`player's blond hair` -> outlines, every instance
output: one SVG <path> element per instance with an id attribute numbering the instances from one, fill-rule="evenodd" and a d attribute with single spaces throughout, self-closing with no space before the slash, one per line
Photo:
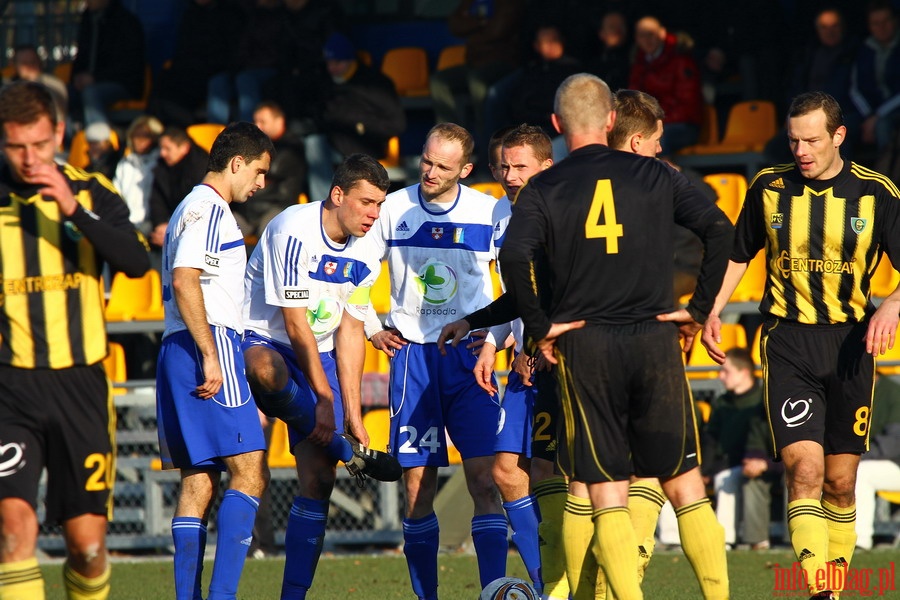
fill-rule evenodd
<path id="1" fill-rule="evenodd" d="M 564 80 L 557 90 L 554 102 L 554 112 L 566 132 L 577 134 L 605 131 L 608 117 L 613 105 L 612 94 L 607 84 L 601 78 L 585 73 L 581 73 L 570 76 Z"/>
<path id="2" fill-rule="evenodd" d="M 428 133 L 426 137 L 426 142 L 434 136 L 438 137 L 443 140 L 459 143 L 463 151 L 463 165 L 468 164 L 471 160 L 472 155 L 474 151 L 474 140 L 471 134 L 465 128 L 453 123 L 439 123 L 433 127 Z"/>

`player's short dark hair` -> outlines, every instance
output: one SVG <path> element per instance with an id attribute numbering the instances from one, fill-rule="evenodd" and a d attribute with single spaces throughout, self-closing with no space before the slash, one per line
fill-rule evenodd
<path id="1" fill-rule="evenodd" d="M 888 11 L 892 16 L 896 16 L 896 12 L 891 1 L 889 0 L 872 0 L 866 4 L 866 16 L 869 17 L 872 13 L 882 11 Z"/>
<path id="2" fill-rule="evenodd" d="M 185 143 L 189 143 L 192 141 L 188 133 L 182 126 L 170 125 L 165 127 L 163 131 L 160 135 L 160 137 L 167 137 L 177 144 L 181 145 Z"/>
<path id="3" fill-rule="evenodd" d="M 794 98 L 788 110 L 788 119 L 805 115 L 820 109 L 824 111 L 826 118 L 826 129 L 829 135 L 833 136 L 838 127 L 844 125 L 844 120 L 842 110 L 836 99 L 827 93 L 820 91 L 814 91 L 801 94 Z"/>
<path id="4" fill-rule="evenodd" d="M 390 185 L 390 180 L 386 170 L 377 160 L 368 155 L 360 153 L 348 155 L 335 170 L 330 188 L 339 187 L 345 192 L 350 190 L 361 181 L 366 181 L 380 190 L 386 192 Z"/>
<path id="5" fill-rule="evenodd" d="M 440 123 L 431 128 L 426 137 L 426 143 L 432 136 L 436 136 L 446 141 L 453 141 L 457 142 L 461 145 L 463 152 L 463 165 L 468 164 L 471 160 L 472 155 L 474 151 L 474 139 L 468 130 L 456 124 L 444 122 L 446 123 Z"/>
<path id="6" fill-rule="evenodd" d="M 34 124 L 43 116 L 47 116 L 55 129 L 58 122 L 56 102 L 48 88 L 40 83 L 28 81 L 17 81 L 0 88 L 0 128 L 8 122 L 26 125 Z M 5 131 L 0 131 L 0 135 L 5 135 Z"/>
<path id="7" fill-rule="evenodd" d="M 488 144 L 488 158 L 489 166 L 495 169 L 499 168 L 499 164 L 493 164 L 493 159 L 496 151 L 502 146 L 503 140 L 508 133 L 515 127 L 512 126 L 507 126 L 497 130 L 492 134 Z"/>
<path id="8" fill-rule="evenodd" d="M 552 158 L 552 141 L 546 133 L 541 127 L 527 124 L 521 124 L 509 131 L 502 141 L 503 147 L 510 148 L 523 146 L 527 146 L 531 147 L 535 158 L 542 162 Z"/>
<path id="9" fill-rule="evenodd" d="M 235 122 L 228 125 L 216 138 L 211 148 L 207 171 L 212 172 L 221 172 L 227 167 L 232 158 L 240 155 L 246 163 L 252 162 L 267 154 L 273 158 L 275 153 L 273 144 L 268 136 L 252 123 L 246 122 Z"/>
<path id="10" fill-rule="evenodd" d="M 735 347 L 726 351 L 725 355 L 736 368 L 753 372 L 755 365 L 749 349 L 744 347 Z"/>
<path id="11" fill-rule="evenodd" d="M 616 118 L 612 129 L 608 134 L 608 144 L 610 148 L 620 149 L 631 136 L 639 133 L 645 136 L 650 136 L 657 131 L 657 122 L 664 120 L 665 114 L 657 99 L 651 95 L 641 91 L 628 89 L 623 89 L 616 92 L 614 98 L 614 108 L 616 112 Z"/>

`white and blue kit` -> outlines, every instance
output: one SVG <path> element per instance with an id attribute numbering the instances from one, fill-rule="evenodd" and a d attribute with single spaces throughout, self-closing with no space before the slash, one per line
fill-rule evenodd
<path id="1" fill-rule="evenodd" d="M 371 234 L 361 237 L 350 236 L 345 243 L 339 244 L 327 237 L 322 224 L 323 202 L 289 207 L 269 223 L 250 258 L 244 281 L 246 300 L 244 308 L 244 320 L 247 331 L 245 346 L 264 345 L 280 353 L 291 371 L 291 377 L 308 396 L 306 400 L 315 404 L 315 396 L 299 366 L 285 327 L 282 307 L 305 308 L 308 322 L 316 339 L 321 361 L 334 395 L 336 431 L 343 432 L 343 407 L 334 354 L 334 335 L 345 312 L 353 318 L 364 322 L 369 308 L 369 294 L 381 267 L 378 246 L 370 239 Z M 291 447 L 301 439 L 295 430 L 290 428 Z"/>
<path id="2" fill-rule="evenodd" d="M 391 283 L 391 309 L 386 325 L 396 328 L 409 343 L 397 351 L 391 362 L 390 390 L 391 416 L 390 449 L 404 467 L 448 465 L 446 432 L 465 459 L 493 455 L 499 411 L 499 404 L 477 385 L 472 373 L 477 358 L 462 341 L 456 349 L 446 346 L 447 356 L 440 356 L 436 342 L 443 325 L 484 307 L 494 299 L 489 262 L 496 257 L 497 241 L 502 237 L 504 224 L 495 218 L 496 199 L 459 184 L 456 200 L 449 203 L 431 203 L 424 199 L 417 184 L 388 195 L 378 220 L 370 235 L 383 244 L 381 256 L 387 256 Z M 498 343 L 490 333 L 487 341 L 501 346 L 506 336 Z"/>
<path id="3" fill-rule="evenodd" d="M 265 441 L 246 377 L 241 345 L 244 329 L 241 315 L 244 295 L 243 284 L 246 256 L 243 237 L 227 202 L 210 186 L 202 184 L 195 187 L 177 207 L 169 222 L 164 243 L 162 279 L 165 314 L 165 329 L 157 367 L 157 415 L 161 458 L 165 468 L 214 467 L 225 470 L 221 457 L 265 449 Z M 180 314 L 172 289 L 173 271 L 181 266 L 201 270 L 200 282 L 207 319 L 215 341 L 224 380 L 220 391 L 212 398 L 203 400 L 196 393 L 196 387 L 203 383 L 202 358 Z"/>

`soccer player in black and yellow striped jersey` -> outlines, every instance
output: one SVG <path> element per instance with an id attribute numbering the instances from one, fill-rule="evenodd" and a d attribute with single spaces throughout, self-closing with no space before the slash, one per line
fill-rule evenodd
<path id="1" fill-rule="evenodd" d="M 0 396 L 0 438 L 3 458 L 0 468 L 0 598 L 44 598 L 43 582 L 35 555 L 38 527 L 36 508 L 39 481 L 43 467 L 48 470 L 47 521 L 61 523 L 68 550 L 63 579 L 69 597 L 90 600 L 106 599 L 110 591 L 105 539 L 115 473 L 114 421 L 109 383 L 100 361 L 107 355 L 101 266 L 105 260 L 113 270 L 139 277 L 151 267 L 146 243 L 130 222 L 126 205 L 107 178 L 54 162 L 54 155 L 62 140 L 63 123 L 57 122 L 55 102 L 46 87 L 34 82 L 18 82 L 0 89 L 0 143 L 5 161 L 0 168 Z"/>
<path id="2" fill-rule="evenodd" d="M 720 313 L 742 277 L 750 260 L 763 248 L 766 254 L 766 288 L 760 308 L 765 318 L 761 343 L 765 399 L 776 453 L 785 463 L 788 489 L 788 522 L 793 548 L 807 576 L 813 597 L 833 598 L 840 585 L 834 570 L 848 567 L 855 545 L 855 479 L 860 454 L 867 450 L 874 381 L 875 357 L 893 345 L 900 311 L 900 288 L 892 292 L 876 310 L 870 299 L 870 277 L 885 252 L 894 265 L 900 265 L 900 192 L 888 178 L 841 157 L 840 148 L 846 135 L 840 105 L 824 92 L 810 92 L 793 99 L 786 128 L 795 163 L 766 168 L 753 179 L 737 224 L 735 244 L 723 284 L 704 329 L 702 341 L 715 361 L 724 362 L 720 341 Z"/>

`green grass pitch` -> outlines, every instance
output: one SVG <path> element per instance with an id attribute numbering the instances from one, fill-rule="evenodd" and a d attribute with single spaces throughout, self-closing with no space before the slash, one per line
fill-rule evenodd
<path id="1" fill-rule="evenodd" d="M 395 552 L 376 555 L 326 555 L 320 562 L 309 600 L 388 600 L 413 598 L 402 553 Z M 728 554 L 731 597 L 736 600 L 783 598 L 807 598 L 806 594 L 789 590 L 775 590 L 777 573 L 774 566 L 789 567 L 794 560 L 791 552 L 780 549 L 766 552 L 735 551 Z M 174 597 L 171 559 L 132 562 L 118 558 L 113 566 L 111 599 L 144 600 L 169 600 Z M 645 599 L 694 600 L 701 598 L 698 585 L 687 561 L 679 550 L 655 553 L 643 585 Z M 480 590 L 477 581 L 477 568 L 474 556 L 465 554 L 442 554 L 440 558 L 440 596 L 446 600 L 477 600 Z M 244 600 L 278 598 L 284 561 L 280 559 L 247 560 L 237 598 Z M 855 569 L 872 569 L 870 584 L 863 594 L 844 594 L 841 598 L 877 597 L 900 598 L 896 580 L 893 590 L 885 590 L 879 595 L 878 583 L 879 570 L 887 578 L 895 562 L 900 561 L 900 549 L 856 552 L 851 567 Z M 43 567 L 47 591 L 47 600 L 63 600 L 65 596 L 62 586 L 60 564 L 50 564 Z M 519 556 L 511 553 L 509 559 L 509 575 L 525 577 Z M 207 562 L 204 569 L 204 594 L 205 596 L 213 563 Z"/>

